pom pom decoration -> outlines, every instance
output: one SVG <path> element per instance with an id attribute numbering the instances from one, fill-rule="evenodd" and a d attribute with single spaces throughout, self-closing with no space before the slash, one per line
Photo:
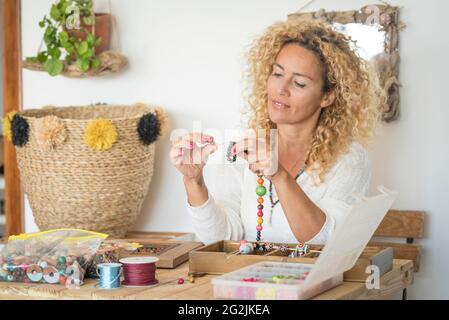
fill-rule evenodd
<path id="1" fill-rule="evenodd" d="M 90 122 L 85 129 L 84 134 L 84 143 L 90 147 L 95 150 L 104 151 L 110 149 L 117 140 L 117 133 L 116 128 L 112 122 L 112 121 L 104 119 L 97 119 Z"/>
<path id="2" fill-rule="evenodd" d="M 36 120 L 35 134 L 37 142 L 40 147 L 44 149 L 49 150 L 53 149 L 62 144 L 67 138 L 67 134 L 65 126 L 62 120 L 55 116 L 46 116 Z"/>
<path id="3" fill-rule="evenodd" d="M 21 147 L 25 146 L 28 141 L 29 137 L 29 125 L 26 119 L 17 114 L 15 114 L 12 119 L 11 124 L 11 130 L 12 142 L 15 146 L 20 147 Z"/>
<path id="4" fill-rule="evenodd" d="M 157 116 L 153 113 L 149 113 L 142 116 L 139 120 L 137 128 L 139 138 L 144 145 L 149 145 L 157 140 L 161 134 L 161 124 Z"/>
<path id="5" fill-rule="evenodd" d="M 3 135 L 10 141 L 12 141 L 11 122 L 13 118 L 16 113 L 16 111 L 12 111 L 8 113 L 7 113 L 2 122 L 3 130 Z"/>
<path id="6" fill-rule="evenodd" d="M 168 131 L 170 127 L 170 124 L 169 119 L 167 114 L 162 108 L 158 107 L 155 110 L 155 112 L 160 124 L 160 136 L 164 136 Z"/>

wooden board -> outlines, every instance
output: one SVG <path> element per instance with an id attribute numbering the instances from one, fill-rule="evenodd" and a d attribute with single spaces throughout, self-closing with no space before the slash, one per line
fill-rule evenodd
<path id="1" fill-rule="evenodd" d="M 3 53 L 3 97 L 4 115 L 12 111 L 20 111 L 22 108 L 22 84 L 20 64 L 21 59 L 21 30 L 20 17 L 21 11 L 20 4 L 20 0 L 9 0 L 0 2 L 3 7 L 3 23 L 2 27 L 3 37 L 3 48 L 7 48 Z M 24 231 L 23 196 L 19 176 L 19 172 L 15 148 L 11 142 L 7 141 L 4 146 L 4 150 L 5 156 L 4 160 L 5 190 L 5 216 L 6 220 L 5 233 L 5 237 L 12 235 L 19 234 Z"/>
<path id="2" fill-rule="evenodd" d="M 61 285 L 31 284 L 7 282 L 0 282 L 0 300 L 7 299 L 59 299 L 119 299 L 123 300 L 164 299 L 172 299 L 205 300 L 214 299 L 211 281 L 215 276 L 209 275 L 199 278 L 193 283 L 186 281 L 183 285 L 176 284 L 180 277 L 187 277 L 189 264 L 185 263 L 175 269 L 157 269 L 157 276 L 159 283 L 148 287 L 140 288 L 122 288 L 111 290 L 97 289 L 95 280 L 89 279 L 78 289 L 68 289 Z M 408 260 L 394 260 L 392 270 L 380 278 L 380 288 L 375 290 L 368 290 L 364 283 L 346 282 L 337 287 L 323 293 L 313 299 L 337 300 L 342 299 L 377 299 L 390 294 L 401 292 L 401 290 L 411 285 L 413 281 L 412 262 Z"/>
<path id="3" fill-rule="evenodd" d="M 389 210 L 385 217 L 382 221 L 377 230 L 375 231 L 374 236 L 379 237 L 413 238 L 422 238 L 424 231 L 424 219 L 425 215 L 423 211 L 411 211 Z"/>
<path id="4" fill-rule="evenodd" d="M 130 238 L 125 241 L 132 242 L 137 242 L 144 247 L 135 252 L 123 255 L 122 257 L 145 256 L 154 256 L 160 259 L 155 265 L 159 268 L 174 268 L 188 260 L 190 251 L 203 246 L 202 242 L 182 241 L 178 242 L 172 241 L 156 241 L 149 239 Z"/>

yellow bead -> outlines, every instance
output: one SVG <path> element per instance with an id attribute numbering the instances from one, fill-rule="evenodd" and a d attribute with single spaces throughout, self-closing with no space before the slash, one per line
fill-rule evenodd
<path id="1" fill-rule="evenodd" d="M 261 218 L 258 219 L 258 224 L 261 225 L 263 224 L 263 219 Z"/>
<path id="2" fill-rule="evenodd" d="M 264 201 L 263 197 L 259 197 L 257 201 L 259 204 L 263 203 Z"/>

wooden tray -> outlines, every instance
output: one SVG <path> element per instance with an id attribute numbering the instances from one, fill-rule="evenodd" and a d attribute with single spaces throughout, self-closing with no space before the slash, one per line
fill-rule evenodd
<path id="1" fill-rule="evenodd" d="M 158 241 L 195 241 L 195 233 L 173 232 L 157 232 L 135 231 L 130 231 L 126 234 L 125 238 L 133 238 L 146 239 Z"/>
<path id="2" fill-rule="evenodd" d="M 131 242 L 136 242 L 144 246 L 135 252 L 126 254 L 121 257 L 148 256 L 153 256 L 159 258 L 159 261 L 155 264 L 159 268 L 175 268 L 179 265 L 187 261 L 189 257 L 189 252 L 194 249 L 199 248 L 204 245 L 200 242 L 186 241 L 165 241 L 137 238 L 126 238 L 126 241 Z"/>
<path id="3" fill-rule="evenodd" d="M 310 253 L 301 257 L 291 258 L 281 255 L 281 253 L 267 254 L 262 254 L 258 253 L 247 255 L 236 255 L 235 252 L 239 250 L 240 241 L 220 241 L 199 248 L 194 250 L 189 253 L 189 273 L 194 274 L 202 274 L 204 273 L 218 275 L 230 272 L 258 262 L 265 261 L 291 262 L 313 264 L 318 257 L 319 253 Z M 380 276 L 392 269 L 392 264 L 393 260 L 391 248 L 385 249 L 374 247 L 367 247 L 352 269 L 344 273 L 344 281 L 356 281 L 365 282 L 369 274 L 364 272 L 368 266 L 374 264 L 379 266 Z M 321 250 L 324 246 L 311 245 L 311 250 Z M 294 248 L 297 244 L 286 244 L 290 247 Z"/>
<path id="4" fill-rule="evenodd" d="M 307 263 L 311 264 L 315 262 L 317 255 L 316 253 L 310 253 L 302 257 L 293 258 L 289 258 L 285 256 L 281 256 L 280 253 L 268 254 L 263 255 L 259 253 L 246 255 L 239 255 L 233 254 L 240 248 L 240 241 L 219 241 L 192 251 L 189 254 L 189 272 L 194 273 L 222 274 L 230 272 L 261 261 L 269 261 L 292 262 Z M 318 250 L 322 248 L 319 246 L 311 246 L 311 250 Z M 295 244 L 289 244 L 289 246 L 295 247 Z"/>

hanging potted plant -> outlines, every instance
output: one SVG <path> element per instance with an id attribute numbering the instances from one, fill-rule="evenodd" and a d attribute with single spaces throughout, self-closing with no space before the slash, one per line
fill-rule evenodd
<path id="1" fill-rule="evenodd" d="M 37 56 L 28 57 L 24 63 L 24 67 L 33 70 L 45 71 L 53 77 L 61 74 L 71 77 L 78 77 L 101 74 L 107 72 L 116 72 L 122 70 L 127 64 L 126 58 L 117 53 L 109 51 L 112 20 L 111 14 L 95 13 L 93 7 L 93 0 L 60 0 L 51 6 L 49 15 L 44 17 L 39 23 L 40 27 L 44 29 L 44 34 Z M 44 43 L 47 50 L 40 50 Z"/>

